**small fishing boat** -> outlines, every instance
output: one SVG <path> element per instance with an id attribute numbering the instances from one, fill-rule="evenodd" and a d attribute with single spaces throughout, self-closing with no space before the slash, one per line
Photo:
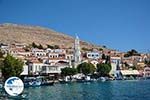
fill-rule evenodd
<path id="1" fill-rule="evenodd" d="M 105 77 L 100 77 L 100 79 L 103 83 L 104 82 L 107 80 Z"/>
<path id="2" fill-rule="evenodd" d="M 97 80 L 95 79 L 91 79 L 91 76 L 88 76 L 87 74 L 87 76 L 76 79 L 77 81 L 76 82 L 80 83 L 91 82 L 95 82 Z"/>
<path id="3" fill-rule="evenodd" d="M 42 81 L 35 77 L 25 77 L 24 79 L 24 83 L 25 87 L 35 87 L 40 86 L 42 82 L 40 82 Z"/>
<path id="4" fill-rule="evenodd" d="M 59 82 L 63 84 L 67 83 L 71 83 L 71 80 L 68 79 L 68 77 L 65 77 L 65 79 L 59 79 Z"/>
<path id="5" fill-rule="evenodd" d="M 42 82 L 37 80 L 35 80 L 30 82 L 27 84 L 30 86 L 40 86 Z"/>
<path id="6" fill-rule="evenodd" d="M 29 78 L 24 78 L 24 81 L 25 87 L 34 87 L 45 86 L 49 86 L 54 85 L 54 81 L 44 80 L 43 77 L 27 77 Z"/>

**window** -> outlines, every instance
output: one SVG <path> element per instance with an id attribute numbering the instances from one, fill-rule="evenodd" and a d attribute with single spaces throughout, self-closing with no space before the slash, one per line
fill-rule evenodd
<path id="1" fill-rule="evenodd" d="M 37 66 L 35 66 L 35 71 L 37 71 Z"/>
<path id="2" fill-rule="evenodd" d="M 67 56 L 67 59 L 69 59 L 69 56 Z"/>
<path id="3" fill-rule="evenodd" d="M 92 55 L 88 54 L 88 58 L 89 57 Z"/>

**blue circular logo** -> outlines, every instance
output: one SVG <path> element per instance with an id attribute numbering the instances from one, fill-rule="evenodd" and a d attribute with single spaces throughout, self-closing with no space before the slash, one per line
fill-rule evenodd
<path id="1" fill-rule="evenodd" d="M 5 82 L 4 86 L 5 90 L 9 95 L 13 96 L 17 96 L 22 93 L 24 89 L 24 85 L 21 79 L 17 77 L 11 77 L 9 78 L 5 81 Z"/>

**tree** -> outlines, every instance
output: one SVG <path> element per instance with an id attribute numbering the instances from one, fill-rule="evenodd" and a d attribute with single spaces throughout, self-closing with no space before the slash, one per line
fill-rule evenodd
<path id="1" fill-rule="evenodd" d="M 20 75 L 23 70 L 23 65 L 24 63 L 20 60 L 15 58 L 9 54 L 7 54 L 7 55 L 4 59 L 2 69 L 1 67 L 2 74 L 4 78 L 4 80 L 5 80 L 10 77 L 13 76 L 20 76 Z"/>
<path id="2" fill-rule="evenodd" d="M 104 48 L 108 48 L 104 45 L 102 47 Z"/>
<path id="3" fill-rule="evenodd" d="M 40 43 L 39 46 L 36 47 L 39 49 L 43 49 L 43 47 Z"/>
<path id="4" fill-rule="evenodd" d="M 92 51 L 93 49 L 94 48 L 89 49 L 91 48 L 87 48 L 83 47 L 82 50 L 85 51 Z"/>
<path id="5" fill-rule="evenodd" d="M 106 57 L 106 62 L 104 63 L 109 64 L 110 64 L 110 56 L 106 56 L 105 59 Z"/>
<path id="6" fill-rule="evenodd" d="M 99 51 L 103 51 L 103 48 L 99 48 Z"/>
<path id="7" fill-rule="evenodd" d="M 50 45 L 47 44 L 47 48 L 54 49 L 54 47 Z"/>
<path id="8" fill-rule="evenodd" d="M 84 63 L 78 65 L 77 68 L 78 72 L 81 73 L 86 74 L 84 75 L 93 74 L 96 70 L 96 69 L 94 65 L 93 64 L 84 62 Z"/>
<path id="9" fill-rule="evenodd" d="M 55 48 L 53 49 L 59 49 L 61 48 L 57 45 L 52 46 Z"/>
<path id="10" fill-rule="evenodd" d="M 136 56 L 140 56 L 140 54 L 134 49 L 133 49 L 129 51 L 123 56 L 125 57 Z"/>
<path id="11" fill-rule="evenodd" d="M 108 76 L 110 71 L 111 71 L 111 65 L 109 64 L 105 64 L 101 63 L 103 64 L 97 64 L 97 73 L 98 71 L 99 75 L 104 76 Z"/>
<path id="12" fill-rule="evenodd" d="M 3 65 L 4 56 L 4 52 L 2 52 L 1 48 L 0 51 L 0 71 L 1 73 L 1 69 Z"/>
<path id="13" fill-rule="evenodd" d="M 145 60 L 144 63 L 148 66 L 150 66 L 150 60 L 148 59 L 149 60 Z"/>
<path id="14" fill-rule="evenodd" d="M 62 68 L 61 71 L 61 75 L 66 76 L 75 75 L 77 73 L 77 69 L 73 68 L 65 67 L 67 68 Z"/>
<path id="15" fill-rule="evenodd" d="M 33 42 L 32 45 L 33 48 L 37 48 L 39 46 Z"/>
<path id="16" fill-rule="evenodd" d="M 105 54 L 102 54 L 102 59 L 106 59 L 106 58 Z"/>

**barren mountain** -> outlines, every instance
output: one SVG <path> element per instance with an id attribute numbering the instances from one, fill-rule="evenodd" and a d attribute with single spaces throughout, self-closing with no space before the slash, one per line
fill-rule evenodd
<path id="1" fill-rule="evenodd" d="M 38 44 L 41 44 L 45 46 L 48 44 L 51 45 L 56 45 L 68 47 L 73 47 L 74 39 L 74 38 L 65 34 L 53 31 L 53 30 L 37 26 L 20 25 L 14 24 L 10 24 L 6 23 L 8 24 L 1 24 L 0 27 L 0 43 L 5 43 L 9 44 L 16 43 L 21 43 L 32 44 L 30 43 L 34 42 Z M 81 47 L 90 48 L 95 48 L 99 47 L 95 45 L 82 41 L 81 42 Z"/>

